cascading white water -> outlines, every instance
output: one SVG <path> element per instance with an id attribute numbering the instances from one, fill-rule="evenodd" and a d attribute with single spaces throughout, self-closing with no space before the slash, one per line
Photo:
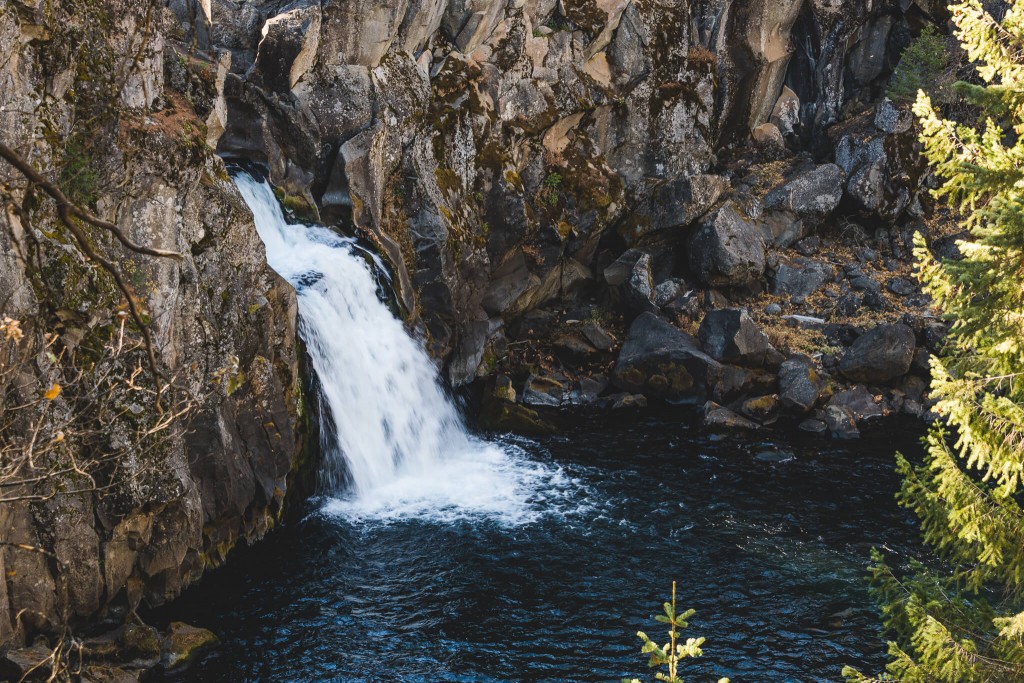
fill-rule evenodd
<path id="1" fill-rule="evenodd" d="M 451 518 L 482 514 L 516 524 L 533 517 L 542 502 L 550 505 L 575 486 L 560 470 L 528 460 L 518 449 L 485 442 L 472 436 L 440 385 L 431 359 L 379 298 L 377 282 L 366 258 L 376 258 L 360 251 L 355 242 L 323 227 L 289 224 L 269 184 L 239 172 L 234 181 L 252 211 L 271 266 L 297 289 L 300 315 L 299 329 L 319 382 L 324 476 L 329 498 L 324 510 L 352 517 L 388 519 L 424 516 Z"/>

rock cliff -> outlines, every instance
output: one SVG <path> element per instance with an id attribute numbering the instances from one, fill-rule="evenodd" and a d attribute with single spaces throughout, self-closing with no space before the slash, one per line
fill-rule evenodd
<path id="1" fill-rule="evenodd" d="M 0 160 L 0 316 L 21 331 L 5 336 L 0 380 L 0 646 L 73 623 L 169 600 L 209 568 L 219 565 L 236 542 L 257 540 L 278 520 L 301 439 L 295 292 L 269 269 L 250 214 L 213 151 L 225 108 L 219 93 L 227 65 L 178 52 L 165 34 L 163 8 L 139 0 L 105 3 L 0 2 L 0 139 L 77 203 L 121 228 L 131 242 L 179 253 L 180 259 L 138 254 L 86 222 L 72 218 L 97 257 L 88 257 L 58 216 L 59 204 L 8 164 Z M 163 383 L 161 402 L 127 303 L 99 261 L 110 260 L 128 284 L 148 326 Z"/>
<path id="2" fill-rule="evenodd" d="M 517 383 L 540 371 L 568 385 L 558 405 L 588 403 L 610 390 L 608 354 L 622 348 L 630 321 L 642 311 L 657 313 L 695 334 L 706 310 L 757 306 L 758 324 L 798 327 L 832 354 L 810 353 L 819 369 L 843 381 L 833 358 L 867 327 L 925 309 L 909 280 L 895 286 L 902 300 L 881 285 L 908 270 L 908 238 L 928 213 L 925 169 L 916 152 L 916 133 L 906 111 L 880 100 L 903 50 L 924 25 L 945 25 L 943 2 L 809 0 L 765 1 L 428 0 L 369 4 L 331 1 L 180 0 L 174 7 L 182 40 L 231 62 L 224 89 L 228 116 L 218 152 L 264 163 L 294 211 L 346 226 L 372 238 L 392 262 L 404 307 L 455 387 L 504 371 Z M 615 319 L 610 349 L 599 349 L 572 325 L 592 316 Z M 737 391 L 710 390 L 718 399 L 735 404 L 752 391 L 778 391 L 776 381 Z M 603 389 L 579 394 L 578 381 L 586 375 Z M 532 358 L 508 351 L 511 344 L 538 347 Z M 870 244 L 867 258 L 853 257 L 854 247 Z M 816 345 L 783 347 L 784 355 Z"/>

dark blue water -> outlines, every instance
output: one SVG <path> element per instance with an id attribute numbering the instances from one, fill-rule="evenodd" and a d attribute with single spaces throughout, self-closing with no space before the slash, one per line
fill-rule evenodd
<path id="1" fill-rule="evenodd" d="M 238 552 L 227 567 L 209 575 L 175 604 L 151 617 L 158 622 L 179 619 L 215 630 L 224 644 L 182 677 L 189 681 L 618 681 L 621 676 L 648 675 L 635 632 L 662 633 L 652 619 L 676 579 L 680 605 L 698 610 L 687 635 L 706 637 L 705 656 L 685 667 L 685 680 L 782 681 L 836 681 L 845 663 L 876 671 L 884 665 L 884 647 L 864 579 L 869 547 L 882 544 L 898 555 L 911 546 L 915 533 L 908 516 L 892 501 L 898 482 L 892 468 L 894 449 L 916 454 L 920 425 L 888 424 L 883 432 L 850 444 L 792 440 L 778 434 L 764 441 L 711 440 L 664 418 L 617 426 L 589 424 L 525 445 L 532 457 L 558 465 L 579 482 L 579 512 L 546 516 L 514 528 L 487 521 L 354 523 L 312 512 L 304 521 L 281 528 L 256 547 Z"/>

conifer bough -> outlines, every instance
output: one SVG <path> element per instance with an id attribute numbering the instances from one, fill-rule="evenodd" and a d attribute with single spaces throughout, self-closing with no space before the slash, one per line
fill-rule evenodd
<path id="1" fill-rule="evenodd" d="M 926 157 L 943 182 L 936 195 L 961 209 L 971 240 L 958 243 L 963 259 L 936 261 L 918 234 L 915 252 L 923 285 L 951 325 L 941 356 L 932 359 L 932 392 L 942 419 L 928 434 L 925 461 L 916 468 L 900 455 L 897 464 L 904 481 L 897 500 L 919 517 L 924 540 L 940 561 L 911 562 L 908 571 L 897 574 L 877 551 L 873 553 L 872 582 L 888 636 L 890 661 L 885 675 L 873 680 L 851 669 L 843 671 L 849 681 L 887 680 L 962 683 L 1024 680 L 1024 496 L 1021 486 L 1024 467 L 1024 138 L 1024 0 L 1013 0 L 1003 20 L 998 21 L 976 0 L 950 5 L 957 36 L 980 77 L 980 84 L 956 83 L 955 92 L 981 113 L 974 127 L 942 118 L 926 93 L 920 92 L 913 110 L 920 121 Z"/>

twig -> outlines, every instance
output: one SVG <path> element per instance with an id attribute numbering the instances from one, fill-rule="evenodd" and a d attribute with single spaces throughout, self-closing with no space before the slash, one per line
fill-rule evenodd
<path id="1" fill-rule="evenodd" d="M 119 226 L 98 217 L 68 199 L 60 189 L 37 172 L 32 166 L 13 150 L 0 142 L 0 157 L 12 165 L 23 175 L 33 183 L 41 188 L 57 202 L 58 210 L 62 210 L 66 213 L 113 234 L 126 248 L 138 253 L 157 257 L 172 258 L 176 260 L 183 260 L 184 256 L 180 252 L 158 249 L 139 244 L 127 237 Z"/>

